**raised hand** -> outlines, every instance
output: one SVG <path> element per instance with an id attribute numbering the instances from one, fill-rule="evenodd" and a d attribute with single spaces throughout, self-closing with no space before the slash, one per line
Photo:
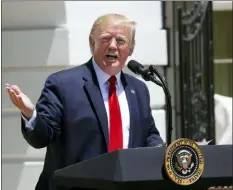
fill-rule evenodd
<path id="1" fill-rule="evenodd" d="M 12 102 L 23 114 L 27 119 L 30 119 L 32 117 L 34 109 L 34 106 L 30 99 L 22 92 L 18 86 L 14 85 L 6 84 L 6 86 L 5 86 L 8 92 L 10 98 Z"/>

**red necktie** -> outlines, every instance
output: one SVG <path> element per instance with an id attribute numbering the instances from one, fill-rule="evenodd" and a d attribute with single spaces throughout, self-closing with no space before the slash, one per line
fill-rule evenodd
<path id="1" fill-rule="evenodd" d="M 122 128 L 122 124 L 120 108 L 117 95 L 116 92 L 116 78 L 115 76 L 111 76 L 109 80 L 110 85 L 109 90 L 109 101 L 108 99 L 109 107 L 109 116 L 110 124 L 109 143 L 108 150 L 109 152 L 113 151 L 117 149 L 122 149 L 123 147 L 123 141 Z"/>

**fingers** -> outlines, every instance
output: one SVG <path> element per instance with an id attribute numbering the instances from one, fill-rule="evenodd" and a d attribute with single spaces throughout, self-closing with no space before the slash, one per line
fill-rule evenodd
<path id="1" fill-rule="evenodd" d="M 20 88 L 16 85 L 12 85 L 12 88 L 16 93 L 18 96 L 21 92 Z"/>
<path id="2" fill-rule="evenodd" d="M 5 84 L 7 89 L 12 89 L 18 96 L 21 92 L 20 88 L 16 85 L 11 85 L 7 83 L 8 84 Z"/>
<path id="3" fill-rule="evenodd" d="M 34 106 L 28 97 L 22 92 L 21 91 L 19 87 L 15 85 L 5 84 L 7 91 L 12 102 L 23 114 L 29 118 L 31 118 L 31 117 L 33 113 Z"/>
<path id="4" fill-rule="evenodd" d="M 12 85 L 12 86 L 8 84 L 6 84 L 6 88 L 8 92 L 10 98 L 13 103 L 19 108 L 20 108 L 21 101 L 21 97 L 20 95 L 21 91 L 20 90 L 16 85 Z"/>
<path id="5" fill-rule="evenodd" d="M 16 104 L 17 104 L 17 98 L 16 94 L 12 88 L 10 87 L 6 87 L 10 98 L 13 103 Z"/>

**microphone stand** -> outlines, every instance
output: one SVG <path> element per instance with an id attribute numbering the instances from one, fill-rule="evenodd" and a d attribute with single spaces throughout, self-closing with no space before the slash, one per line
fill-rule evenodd
<path id="1" fill-rule="evenodd" d="M 160 80 L 162 84 L 163 85 L 158 85 L 161 86 L 163 89 L 165 94 L 166 100 L 166 119 L 167 131 L 166 135 L 167 141 L 167 146 L 171 144 L 171 140 L 172 130 L 172 112 L 171 97 L 170 93 L 165 82 L 160 74 L 156 69 L 153 65 L 149 66 L 149 71 L 156 74 L 157 76 Z M 155 83 L 158 84 L 158 81 L 154 76 L 150 75 L 150 80 Z"/>

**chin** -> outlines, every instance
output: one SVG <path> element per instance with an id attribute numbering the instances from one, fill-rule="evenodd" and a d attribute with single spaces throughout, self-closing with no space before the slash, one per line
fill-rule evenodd
<path id="1" fill-rule="evenodd" d="M 117 69 L 119 70 L 106 70 L 106 73 L 110 75 L 111 76 L 116 75 L 122 70 Z"/>
<path id="2" fill-rule="evenodd" d="M 114 66 L 112 65 L 111 67 L 107 67 L 105 70 L 106 73 L 110 75 L 115 75 L 119 73 L 122 69 L 123 68 L 118 65 Z"/>
<path id="3" fill-rule="evenodd" d="M 121 64 L 118 60 L 114 62 L 106 62 L 105 60 L 104 65 L 105 65 L 103 70 L 105 70 L 103 71 L 110 75 L 115 75 L 121 71 L 124 65 L 125 64 Z"/>
<path id="4" fill-rule="evenodd" d="M 119 67 L 120 65 L 119 61 L 115 61 L 117 62 L 105 62 L 105 65 L 108 67 Z"/>

